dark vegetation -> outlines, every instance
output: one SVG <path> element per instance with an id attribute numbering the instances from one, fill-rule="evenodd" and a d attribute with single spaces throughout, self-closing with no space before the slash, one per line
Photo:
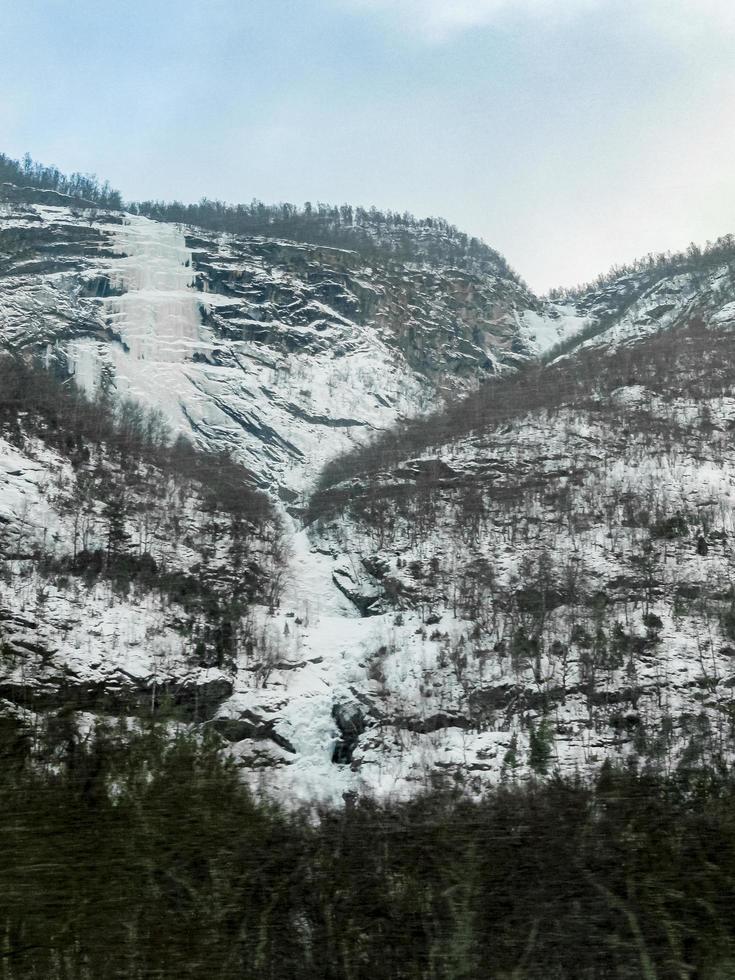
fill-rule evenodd
<path id="1" fill-rule="evenodd" d="M 477 980 L 598 980 L 620 978 L 720 980 L 735 975 L 735 782 L 726 772 L 681 771 L 670 777 L 604 768 L 595 785 L 552 777 L 546 785 L 503 785 L 479 802 L 433 793 L 400 805 L 349 799 L 345 809 L 321 811 L 318 821 L 253 800 L 232 765 L 221 759 L 215 739 L 199 743 L 153 730 L 129 737 L 101 728 L 80 742 L 70 718 L 58 717 L 37 739 L 31 762 L 28 739 L 6 721 L 2 730 L 0 780 L 2 974 L 8 980 L 62 980 L 219 978 L 223 980 L 362 980 Z"/>
<path id="2" fill-rule="evenodd" d="M 45 166 L 35 161 L 27 154 L 19 161 L 0 153 L 0 184 L 9 183 L 22 187 L 53 191 L 66 195 L 83 203 L 91 203 L 103 208 L 118 209 L 122 208 L 122 199 L 120 193 L 110 187 L 107 181 L 100 183 L 95 175 L 76 173 L 69 175 L 62 174 L 55 166 Z"/>
<path id="3" fill-rule="evenodd" d="M 641 385 L 664 398 L 727 394 L 735 383 L 735 335 L 731 332 L 708 328 L 700 318 L 681 328 L 663 332 L 633 346 L 621 346 L 612 350 L 579 350 L 573 358 L 548 365 L 529 362 L 514 373 L 485 383 L 473 394 L 453 401 L 434 414 L 405 422 L 325 465 L 308 509 L 309 521 L 333 512 L 358 493 L 365 492 L 373 496 L 410 494 L 446 483 L 451 475 L 439 461 L 428 459 L 416 464 L 413 482 L 401 486 L 389 478 L 397 465 L 429 453 L 436 448 L 483 436 L 533 411 L 545 410 L 553 413 L 566 406 L 610 414 L 616 410 L 608 395 L 622 385 Z M 639 412 L 641 424 L 656 425 L 644 405 Z M 667 423 L 670 439 L 675 423 Z M 636 413 L 627 412 L 632 421 Z"/>
<path id="4" fill-rule="evenodd" d="M 255 200 L 248 204 L 232 205 L 203 198 L 197 205 L 174 202 L 147 201 L 129 205 L 130 210 L 158 220 L 180 223 L 240 235 L 278 238 L 357 251 L 366 259 L 392 259 L 404 262 L 425 262 L 431 265 L 458 266 L 469 271 L 486 272 L 521 281 L 502 256 L 476 237 L 469 236 L 441 218 L 417 218 L 409 213 L 385 212 L 372 208 L 307 203 L 302 206 L 286 203 L 270 205 Z"/>
<path id="5" fill-rule="evenodd" d="M 400 213 L 344 204 L 340 206 L 307 202 L 302 206 L 289 203 L 269 204 L 254 200 L 247 204 L 234 204 L 203 198 L 197 204 L 165 201 L 123 202 L 120 193 L 91 175 L 78 173 L 66 175 L 53 166 L 45 166 L 26 155 L 19 161 L 0 153 L 0 183 L 10 183 L 22 188 L 54 191 L 68 196 L 80 203 L 113 209 L 125 209 L 161 221 L 180 223 L 245 236 L 263 236 L 357 251 L 368 260 L 395 260 L 403 262 L 424 262 L 430 265 L 457 266 L 470 271 L 491 273 L 522 282 L 502 255 L 477 238 L 466 234 L 440 217 L 417 218 L 407 212 Z"/>

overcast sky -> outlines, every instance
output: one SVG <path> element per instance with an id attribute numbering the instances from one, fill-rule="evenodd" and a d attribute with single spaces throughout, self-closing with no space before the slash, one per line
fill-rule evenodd
<path id="1" fill-rule="evenodd" d="M 444 216 L 499 249 L 536 290 L 588 280 L 614 263 L 735 231 L 735 2 L 729 0 L 190 0 L 0 0 L 0 150 L 106 178 L 129 198 L 200 199 L 346 202 Z"/>

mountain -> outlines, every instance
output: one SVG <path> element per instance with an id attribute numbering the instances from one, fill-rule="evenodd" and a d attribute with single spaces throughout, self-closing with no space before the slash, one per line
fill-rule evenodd
<path id="1" fill-rule="evenodd" d="M 355 750 L 356 766 L 385 765 L 387 741 L 407 779 L 433 746 L 435 765 L 465 781 L 496 780 L 520 766 L 573 773 L 610 758 L 622 762 L 634 756 L 667 767 L 701 764 L 731 752 L 730 716 L 735 675 L 732 532 L 734 338 L 732 332 L 695 323 L 628 348 L 595 350 L 489 388 L 443 425 L 424 422 L 329 469 L 329 482 L 312 501 L 312 534 L 334 557 L 334 580 L 367 614 L 392 623 L 382 650 L 369 663 L 375 683 L 351 686 L 367 717 L 379 715 Z"/>
<path id="2" fill-rule="evenodd" d="M 280 211 L 237 217 L 207 207 L 194 214 L 210 228 L 155 219 L 153 205 L 115 211 L 56 186 L 5 184 L 0 205 L 0 419 L 0 627 L 3 711 L 23 726 L 39 726 L 64 713 L 83 731 L 101 714 L 137 724 L 152 713 L 217 732 L 252 784 L 287 797 L 340 799 L 347 792 L 407 795 L 426 785 L 462 783 L 469 791 L 528 772 L 592 772 L 607 758 L 689 767 L 730 753 L 735 601 L 731 591 L 733 364 L 734 283 L 729 245 L 623 272 L 584 290 L 537 298 L 492 250 L 465 242 L 444 224 L 326 216 L 323 222 Z M 158 210 L 159 217 L 192 218 L 191 210 Z"/>
<path id="3" fill-rule="evenodd" d="M 582 329 L 558 343 L 558 351 L 635 341 L 660 331 L 683 325 L 698 317 L 728 321 L 732 313 L 728 307 L 735 295 L 735 237 L 726 235 L 702 249 L 692 244 L 685 253 L 650 255 L 642 260 L 602 276 L 594 283 L 568 291 L 556 290 L 546 309 L 553 318 L 555 309 L 572 309 L 575 317 L 583 321 Z"/>
<path id="4" fill-rule="evenodd" d="M 31 197 L 52 193 L 57 204 L 18 203 L 19 192 L 6 189 L 0 232 L 0 338 L 9 349 L 41 352 L 66 368 L 87 392 L 99 386 L 163 411 L 173 427 L 207 449 L 227 450 L 253 471 L 259 482 L 292 502 L 302 495 L 325 461 L 379 430 L 439 404 L 446 394 L 465 390 L 538 351 L 526 319 L 536 325 L 541 304 L 515 277 L 497 270 L 476 271 L 396 260 L 390 248 L 380 264 L 355 252 L 326 246 L 209 232 L 98 209 L 59 206 L 57 192 L 33 191 Z"/>

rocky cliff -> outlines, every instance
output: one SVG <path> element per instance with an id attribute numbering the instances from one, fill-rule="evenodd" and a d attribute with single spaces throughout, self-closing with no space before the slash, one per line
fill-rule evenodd
<path id="1" fill-rule="evenodd" d="M 174 428 L 207 449 L 228 450 L 255 473 L 262 484 L 292 502 L 302 494 L 325 461 L 374 432 L 440 404 L 446 394 L 465 390 L 538 352 L 528 319 L 545 323 L 539 301 L 511 276 L 386 259 L 382 265 L 370 264 L 356 252 L 292 242 L 214 234 L 121 213 L 10 200 L 0 207 L 0 339 L 9 349 L 34 351 L 65 365 L 87 392 L 101 387 L 164 411 Z"/>

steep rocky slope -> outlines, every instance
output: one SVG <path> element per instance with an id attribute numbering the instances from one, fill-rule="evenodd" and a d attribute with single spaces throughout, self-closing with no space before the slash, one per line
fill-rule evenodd
<path id="1" fill-rule="evenodd" d="M 424 450 L 396 463 L 388 456 L 363 454 L 361 475 L 325 488 L 314 503 L 311 533 L 320 550 L 333 556 L 333 580 L 370 619 L 374 639 L 344 690 L 364 728 L 350 755 L 356 776 L 374 782 L 378 770 L 400 780 L 422 780 L 428 768 L 481 787 L 483 780 L 530 769 L 590 770 L 607 758 L 637 758 L 668 768 L 732 756 L 735 671 L 732 538 L 735 497 L 735 462 L 730 441 L 735 419 L 734 337 L 731 332 L 692 326 L 615 353 L 583 357 L 553 371 L 539 390 L 539 375 L 499 389 L 453 439 L 424 427 Z"/>
<path id="2" fill-rule="evenodd" d="M 231 678 L 237 657 L 247 656 L 251 665 L 267 656 L 254 624 L 253 610 L 277 604 L 284 570 L 281 524 L 265 497 L 247 488 L 248 474 L 232 464 L 198 455 L 183 445 L 167 449 L 161 419 L 143 416 L 130 406 L 115 420 L 108 402 L 90 403 L 37 370 L 5 357 L 0 362 L 0 691 L 4 712 L 32 724 L 58 711 L 144 718 L 167 705 L 176 719 L 188 721 L 207 720 L 233 691 Z"/>
<path id="3" fill-rule="evenodd" d="M 34 727 L 64 710 L 83 728 L 99 713 L 135 720 L 166 708 L 178 723 L 214 726 L 254 784 L 288 795 L 336 797 L 352 790 L 403 794 L 446 778 L 478 790 L 488 781 L 551 768 L 591 770 L 607 757 L 692 765 L 731 751 L 732 688 L 735 684 L 731 541 L 734 468 L 729 437 L 735 413 L 731 320 L 735 294 L 727 260 L 699 269 L 639 272 L 578 296 L 540 302 L 515 279 L 490 271 L 390 260 L 379 266 L 351 250 L 202 231 L 48 198 L 7 193 L 0 211 L 0 338 L 6 351 L 43 358 L 70 391 L 69 375 L 109 413 L 126 398 L 161 412 L 172 432 L 235 461 L 209 460 L 192 475 L 170 464 L 160 435 L 160 457 L 119 452 L 117 428 L 80 442 L 76 421 L 45 416 L 33 405 L 6 414 L 0 434 L 0 613 L 4 656 L 0 688 L 5 710 Z M 245 463 L 234 486 L 260 485 L 276 503 L 278 513 L 242 513 L 238 490 L 211 499 L 218 474 Z M 511 371 L 564 340 L 579 350 L 552 367 Z M 136 409 L 122 405 L 115 426 L 129 426 Z M 395 423 L 434 411 L 414 427 Z"/>
<path id="4" fill-rule="evenodd" d="M 702 250 L 692 246 L 686 253 L 670 256 L 652 256 L 619 273 L 613 272 L 594 285 L 559 295 L 544 306 L 544 314 L 553 318 L 559 311 L 572 311 L 580 327 L 575 334 L 562 338 L 558 346 L 560 351 L 568 351 L 581 347 L 606 347 L 643 338 L 658 332 L 681 326 L 696 317 L 711 318 L 735 300 L 735 238 L 726 235 Z"/>
<path id="5" fill-rule="evenodd" d="M 53 193 L 53 205 L 8 200 L 0 208 L 0 340 L 9 348 L 40 351 L 66 366 L 88 392 L 100 386 L 164 411 L 176 431 L 185 433 L 206 449 L 228 450 L 256 474 L 261 483 L 294 502 L 325 461 L 371 433 L 438 404 L 445 392 L 461 391 L 538 351 L 533 335 L 539 321 L 540 302 L 511 276 L 387 260 L 381 266 L 371 265 L 356 252 L 277 240 L 247 239 L 189 229 L 136 216 L 57 204 L 62 196 Z M 536 310 L 531 329 L 524 318 Z"/>

